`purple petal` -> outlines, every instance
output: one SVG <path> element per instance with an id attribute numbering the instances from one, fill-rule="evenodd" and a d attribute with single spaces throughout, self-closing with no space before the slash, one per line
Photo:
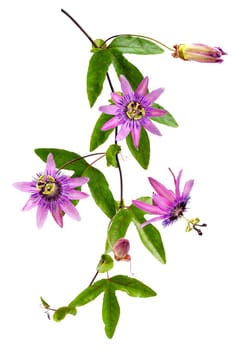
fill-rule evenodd
<path id="1" fill-rule="evenodd" d="M 164 92 L 164 88 L 160 88 L 158 89 L 157 89 L 151 92 L 147 95 L 146 94 L 146 99 L 145 99 L 149 106 L 151 104 L 156 100 L 157 100 L 160 95 Z"/>
<path id="2" fill-rule="evenodd" d="M 157 206 L 164 211 L 165 211 L 169 210 L 172 203 L 165 198 L 156 194 L 153 194 L 152 199 L 153 200 L 153 204 Z"/>
<path id="3" fill-rule="evenodd" d="M 146 129 L 152 133 L 157 135 L 160 136 L 162 135 L 158 128 L 154 125 L 150 119 L 144 119 L 143 123 L 142 123 L 145 129 Z"/>
<path id="4" fill-rule="evenodd" d="M 56 165 L 52 154 L 50 153 L 49 152 L 47 159 L 45 171 L 46 176 L 47 175 L 49 175 L 54 177 L 56 173 Z"/>
<path id="5" fill-rule="evenodd" d="M 59 205 L 55 204 L 55 206 L 53 205 L 51 209 L 50 207 L 50 211 L 56 223 L 62 228 L 63 226 L 63 220 L 62 211 Z"/>
<path id="6" fill-rule="evenodd" d="M 140 83 L 135 92 L 135 94 L 143 96 L 145 96 L 147 91 L 148 85 L 149 80 L 148 77 L 145 77 Z"/>
<path id="7" fill-rule="evenodd" d="M 77 210 L 73 204 L 69 201 L 68 200 L 64 202 L 61 205 L 62 210 L 68 215 L 72 218 L 78 221 L 81 219 L 79 214 Z"/>
<path id="8" fill-rule="evenodd" d="M 38 205 L 38 199 L 37 201 L 31 198 L 29 198 L 29 199 L 26 203 L 22 209 L 24 211 L 25 211 L 29 210 Z"/>
<path id="9" fill-rule="evenodd" d="M 132 202 L 135 206 L 144 211 L 148 213 L 155 214 L 159 214 L 163 215 L 167 213 L 165 212 L 158 207 L 151 204 L 146 203 L 138 200 L 133 200 Z"/>
<path id="10" fill-rule="evenodd" d="M 47 217 L 48 213 L 48 209 L 47 207 L 42 205 L 38 205 L 37 214 L 36 219 L 37 225 L 39 229 L 42 228 L 43 225 Z"/>
<path id="11" fill-rule="evenodd" d="M 151 223 L 157 221 L 165 219 L 164 218 L 162 215 L 161 216 L 155 217 L 146 221 L 142 224 L 140 225 L 141 227 L 142 228 Z"/>
<path id="12" fill-rule="evenodd" d="M 119 108 L 115 105 L 105 105 L 107 106 L 103 106 L 99 107 L 99 110 L 104 113 L 107 114 L 111 115 L 115 115 L 117 113 L 118 109 Z"/>
<path id="13" fill-rule="evenodd" d="M 154 108 L 151 107 L 147 109 L 147 116 L 150 117 L 161 117 L 167 114 L 167 111 L 166 110 Z"/>
<path id="14" fill-rule="evenodd" d="M 173 202 L 175 199 L 175 193 L 174 195 L 173 191 L 169 190 L 163 185 L 158 181 L 150 177 L 149 176 L 149 181 L 152 186 L 159 195 L 167 199 L 168 201 Z"/>
<path id="15" fill-rule="evenodd" d="M 120 78 L 121 88 L 124 95 L 133 94 L 133 91 L 127 79 L 122 75 L 120 75 Z"/>
<path id="16" fill-rule="evenodd" d="M 120 103 L 122 99 L 122 95 L 117 94 L 119 93 L 112 92 L 111 95 L 111 97 L 113 101 L 115 104 L 119 104 Z"/>
<path id="17" fill-rule="evenodd" d="M 176 198 L 180 198 L 180 179 L 182 174 L 182 170 L 180 170 L 180 171 L 175 182 L 175 190 Z"/>
<path id="18" fill-rule="evenodd" d="M 78 200 L 83 199 L 89 197 L 89 195 L 81 191 L 76 190 L 73 190 L 69 191 L 68 197 L 69 199 Z"/>
<path id="19" fill-rule="evenodd" d="M 138 147 L 140 139 L 141 127 L 139 123 L 134 123 L 132 131 L 131 130 L 132 135 L 133 143 L 136 149 L 138 149 Z"/>
<path id="20" fill-rule="evenodd" d="M 189 195 L 193 186 L 194 182 L 194 180 L 190 180 L 186 182 L 183 190 L 182 197 L 189 197 Z"/>
<path id="21" fill-rule="evenodd" d="M 13 183 L 13 185 L 15 188 L 24 192 L 33 192 L 34 189 L 35 191 L 35 185 L 34 187 L 32 182 L 15 182 L 17 183 Z"/>
<path id="22" fill-rule="evenodd" d="M 130 124 L 128 123 L 124 123 L 121 128 L 117 135 L 116 140 L 118 141 L 122 140 L 127 137 L 131 130 Z"/>
<path id="23" fill-rule="evenodd" d="M 122 122 L 119 117 L 116 116 L 112 118 L 105 123 L 104 124 L 101 128 L 102 131 L 103 129 L 103 131 L 111 129 L 116 127 L 121 124 L 122 124 Z"/>
<path id="24" fill-rule="evenodd" d="M 69 183 L 69 184 L 71 188 L 75 188 L 81 186 L 89 181 L 89 178 L 87 177 L 80 177 L 76 178 L 70 178 Z"/>

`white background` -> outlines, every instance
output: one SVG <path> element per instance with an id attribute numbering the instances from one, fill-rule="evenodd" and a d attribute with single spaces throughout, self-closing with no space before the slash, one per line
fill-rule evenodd
<path id="1" fill-rule="evenodd" d="M 120 349 L 133 348 L 194 350 L 219 349 L 229 350 L 233 348 L 232 331 L 232 269 L 233 265 L 232 250 L 232 97 L 232 13 L 229 0 L 183 1 L 115 1 L 44 1 L 9 1 L 0 4 L 0 39 L 1 45 L 0 66 L 1 164 L 0 200 L 1 212 L 0 259 L 1 279 L 0 297 L 1 305 L 1 328 L 0 347 L 5 350 L 14 349 Z M 89 153 L 89 138 L 96 119 L 99 115 L 98 106 L 106 103 L 109 97 L 109 87 L 105 84 L 103 94 L 90 111 L 85 91 L 87 63 L 90 56 L 90 44 L 76 26 L 61 12 L 61 8 L 67 10 L 86 30 L 93 38 L 105 38 L 118 33 L 133 33 L 151 36 L 171 46 L 183 42 L 199 42 L 221 47 L 228 53 L 223 64 L 208 65 L 172 59 L 169 52 L 156 56 L 126 56 L 150 79 L 149 90 L 165 86 L 165 91 L 158 101 L 173 114 L 181 127 L 177 129 L 160 126 L 163 137 L 151 137 L 151 162 L 148 171 L 140 169 L 122 141 L 122 145 L 125 200 L 127 204 L 141 195 L 151 195 L 151 188 L 147 180 L 148 175 L 157 178 L 170 187 L 174 186 L 167 167 L 176 173 L 184 168 L 183 181 L 195 178 L 188 217 L 198 217 L 209 225 L 201 238 L 195 233 L 185 234 L 185 222 L 181 221 L 172 227 L 165 229 L 159 224 L 167 255 L 167 265 L 162 265 L 141 245 L 135 227 L 130 228 L 128 237 L 131 242 L 132 269 L 135 277 L 152 287 L 158 294 L 156 298 L 142 299 L 131 298 L 119 292 L 118 296 L 121 307 L 121 316 L 114 338 L 110 340 L 106 338 L 101 317 L 101 296 L 93 302 L 79 309 L 77 317 L 69 316 L 59 324 L 48 320 L 40 306 L 40 295 L 54 307 L 68 304 L 91 280 L 104 245 L 108 220 L 90 198 L 80 202 L 78 207 L 82 220 L 79 224 L 65 216 L 63 229 L 59 228 L 49 216 L 42 230 L 37 230 L 34 211 L 20 212 L 29 195 L 13 189 L 12 183 L 18 181 L 30 181 L 33 175 L 44 169 L 44 164 L 32 151 L 39 147 L 57 147 L 83 154 Z M 97 165 L 107 176 L 115 197 L 119 199 L 119 181 L 116 169 L 106 169 L 102 159 Z M 115 273 L 130 274 L 128 263 L 116 263 Z M 113 78 L 115 89 L 119 91 L 119 83 Z M 98 150 L 105 151 L 105 145 Z"/>

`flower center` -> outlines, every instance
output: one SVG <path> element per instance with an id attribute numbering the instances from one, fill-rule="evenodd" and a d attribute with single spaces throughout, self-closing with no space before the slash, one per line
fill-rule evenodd
<path id="1" fill-rule="evenodd" d="M 129 118 L 133 120 L 140 120 L 145 114 L 145 110 L 140 104 L 140 103 L 133 101 L 131 101 L 127 106 L 127 108 L 126 113 Z"/>
<path id="2" fill-rule="evenodd" d="M 183 201 L 179 203 L 178 203 L 176 207 L 174 208 L 173 209 L 170 215 L 170 220 L 171 222 L 176 220 L 180 217 L 184 215 L 183 214 L 186 208 L 187 201 Z"/>
<path id="3" fill-rule="evenodd" d="M 36 187 L 42 194 L 49 197 L 53 197 L 57 195 L 58 191 L 58 187 L 56 183 L 56 180 L 51 176 L 50 176 L 43 175 L 39 177 L 37 182 Z"/>

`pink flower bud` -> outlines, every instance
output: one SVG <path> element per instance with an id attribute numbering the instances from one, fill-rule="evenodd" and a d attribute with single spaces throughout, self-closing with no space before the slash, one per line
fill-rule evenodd
<path id="1" fill-rule="evenodd" d="M 124 238 L 119 238 L 121 239 L 118 239 L 112 248 L 113 254 L 114 252 L 114 258 L 118 261 L 122 261 L 120 260 L 126 261 L 130 261 L 131 259 L 130 255 L 128 253 L 130 248 L 130 244 L 128 240 Z"/>
<path id="2" fill-rule="evenodd" d="M 172 56 L 176 58 L 180 58 L 186 61 L 195 61 L 203 63 L 219 63 L 223 62 L 222 55 L 226 55 L 226 51 L 225 53 L 220 47 L 212 47 L 202 44 L 196 43 L 198 44 L 183 44 L 175 45 L 173 46 L 175 50 L 172 54 Z"/>

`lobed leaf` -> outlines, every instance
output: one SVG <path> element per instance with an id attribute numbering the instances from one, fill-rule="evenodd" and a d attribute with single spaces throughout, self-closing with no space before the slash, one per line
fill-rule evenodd
<path id="1" fill-rule="evenodd" d="M 156 292 L 146 285 L 140 281 L 134 278 L 129 277 L 124 275 L 118 275 L 111 278 L 110 279 L 111 283 L 113 283 L 116 290 L 120 290 L 127 293 L 129 296 L 136 297 L 140 297 L 145 298 L 155 296 L 157 295 Z"/>
<path id="2" fill-rule="evenodd" d="M 104 124 L 106 122 L 113 117 L 111 116 L 113 115 L 109 115 L 102 113 L 98 119 L 95 125 L 91 135 L 90 142 L 90 151 L 96 150 L 95 149 L 106 141 L 111 133 L 115 130 L 114 129 L 110 129 L 105 131 L 102 131 L 101 128 Z"/>
<path id="3" fill-rule="evenodd" d="M 90 302 L 96 298 L 105 290 L 106 280 L 107 279 L 103 279 L 96 282 L 82 291 L 74 300 L 69 303 L 69 307 L 74 308 L 80 306 L 82 306 Z"/>
<path id="4" fill-rule="evenodd" d="M 172 115 L 167 111 L 167 114 L 163 116 L 159 117 L 151 117 L 150 119 L 154 120 L 154 121 L 167 126 L 173 127 L 177 127 L 179 126 L 178 124 Z M 159 109 L 166 110 L 165 108 L 158 104 L 156 103 L 154 103 L 151 105 L 155 108 Z"/>
<path id="5" fill-rule="evenodd" d="M 108 48 L 112 49 L 112 48 L 116 49 L 120 52 L 122 53 L 141 54 L 145 55 L 152 54 L 160 54 L 164 52 L 162 48 L 152 41 L 140 37 L 129 35 L 121 35 L 113 39 Z"/>
<path id="6" fill-rule="evenodd" d="M 130 211 L 127 209 L 120 209 L 115 215 L 112 219 L 111 224 L 108 231 L 108 238 L 106 241 L 105 250 L 106 254 L 112 250 L 111 248 L 119 238 L 121 238 L 125 236 L 130 223 L 132 219 Z"/>
<path id="7" fill-rule="evenodd" d="M 108 50 L 104 49 L 98 51 L 93 54 L 89 62 L 87 76 L 87 93 L 89 102 L 91 107 L 93 106 L 100 94 L 102 90 L 104 81 L 106 77 L 106 74 L 111 63 L 111 56 Z"/>
<path id="8" fill-rule="evenodd" d="M 77 312 L 76 308 L 68 306 L 63 306 L 65 307 L 61 307 L 54 312 L 53 316 L 53 320 L 57 322 L 59 322 L 65 318 L 66 316 L 66 315 L 70 314 L 74 316 L 78 313 Z"/>
<path id="9" fill-rule="evenodd" d="M 115 293 L 115 291 L 112 284 L 109 280 L 106 280 L 106 286 L 104 294 L 102 309 L 102 318 L 105 325 L 105 332 L 108 338 L 112 338 L 114 334 L 120 315 L 120 307 L 117 299 Z"/>
<path id="10" fill-rule="evenodd" d="M 126 138 L 126 142 L 129 149 L 131 153 L 137 161 L 142 167 L 142 168 L 147 169 L 149 165 L 150 157 L 150 143 L 148 135 L 144 128 L 141 128 L 141 132 L 139 146 L 137 150 L 135 147 L 132 139 L 131 132 Z"/>
<path id="11" fill-rule="evenodd" d="M 166 263 L 166 257 L 164 248 L 160 233 L 156 227 L 151 224 L 149 224 L 143 228 L 142 229 L 140 225 L 145 222 L 144 214 L 145 214 L 143 211 L 136 207 L 132 205 L 131 204 L 130 209 L 132 216 L 132 220 L 134 223 L 136 227 L 139 234 L 141 240 L 144 245 L 152 254 L 152 255 L 162 263 Z"/>
<path id="12" fill-rule="evenodd" d="M 109 185 L 105 177 L 102 172 L 97 169 L 93 167 L 88 167 L 85 171 L 85 176 L 89 177 L 88 185 L 91 192 L 92 196 L 96 203 L 105 214 L 110 218 L 114 216 L 116 212 L 115 203 L 112 193 L 109 188 Z"/>

